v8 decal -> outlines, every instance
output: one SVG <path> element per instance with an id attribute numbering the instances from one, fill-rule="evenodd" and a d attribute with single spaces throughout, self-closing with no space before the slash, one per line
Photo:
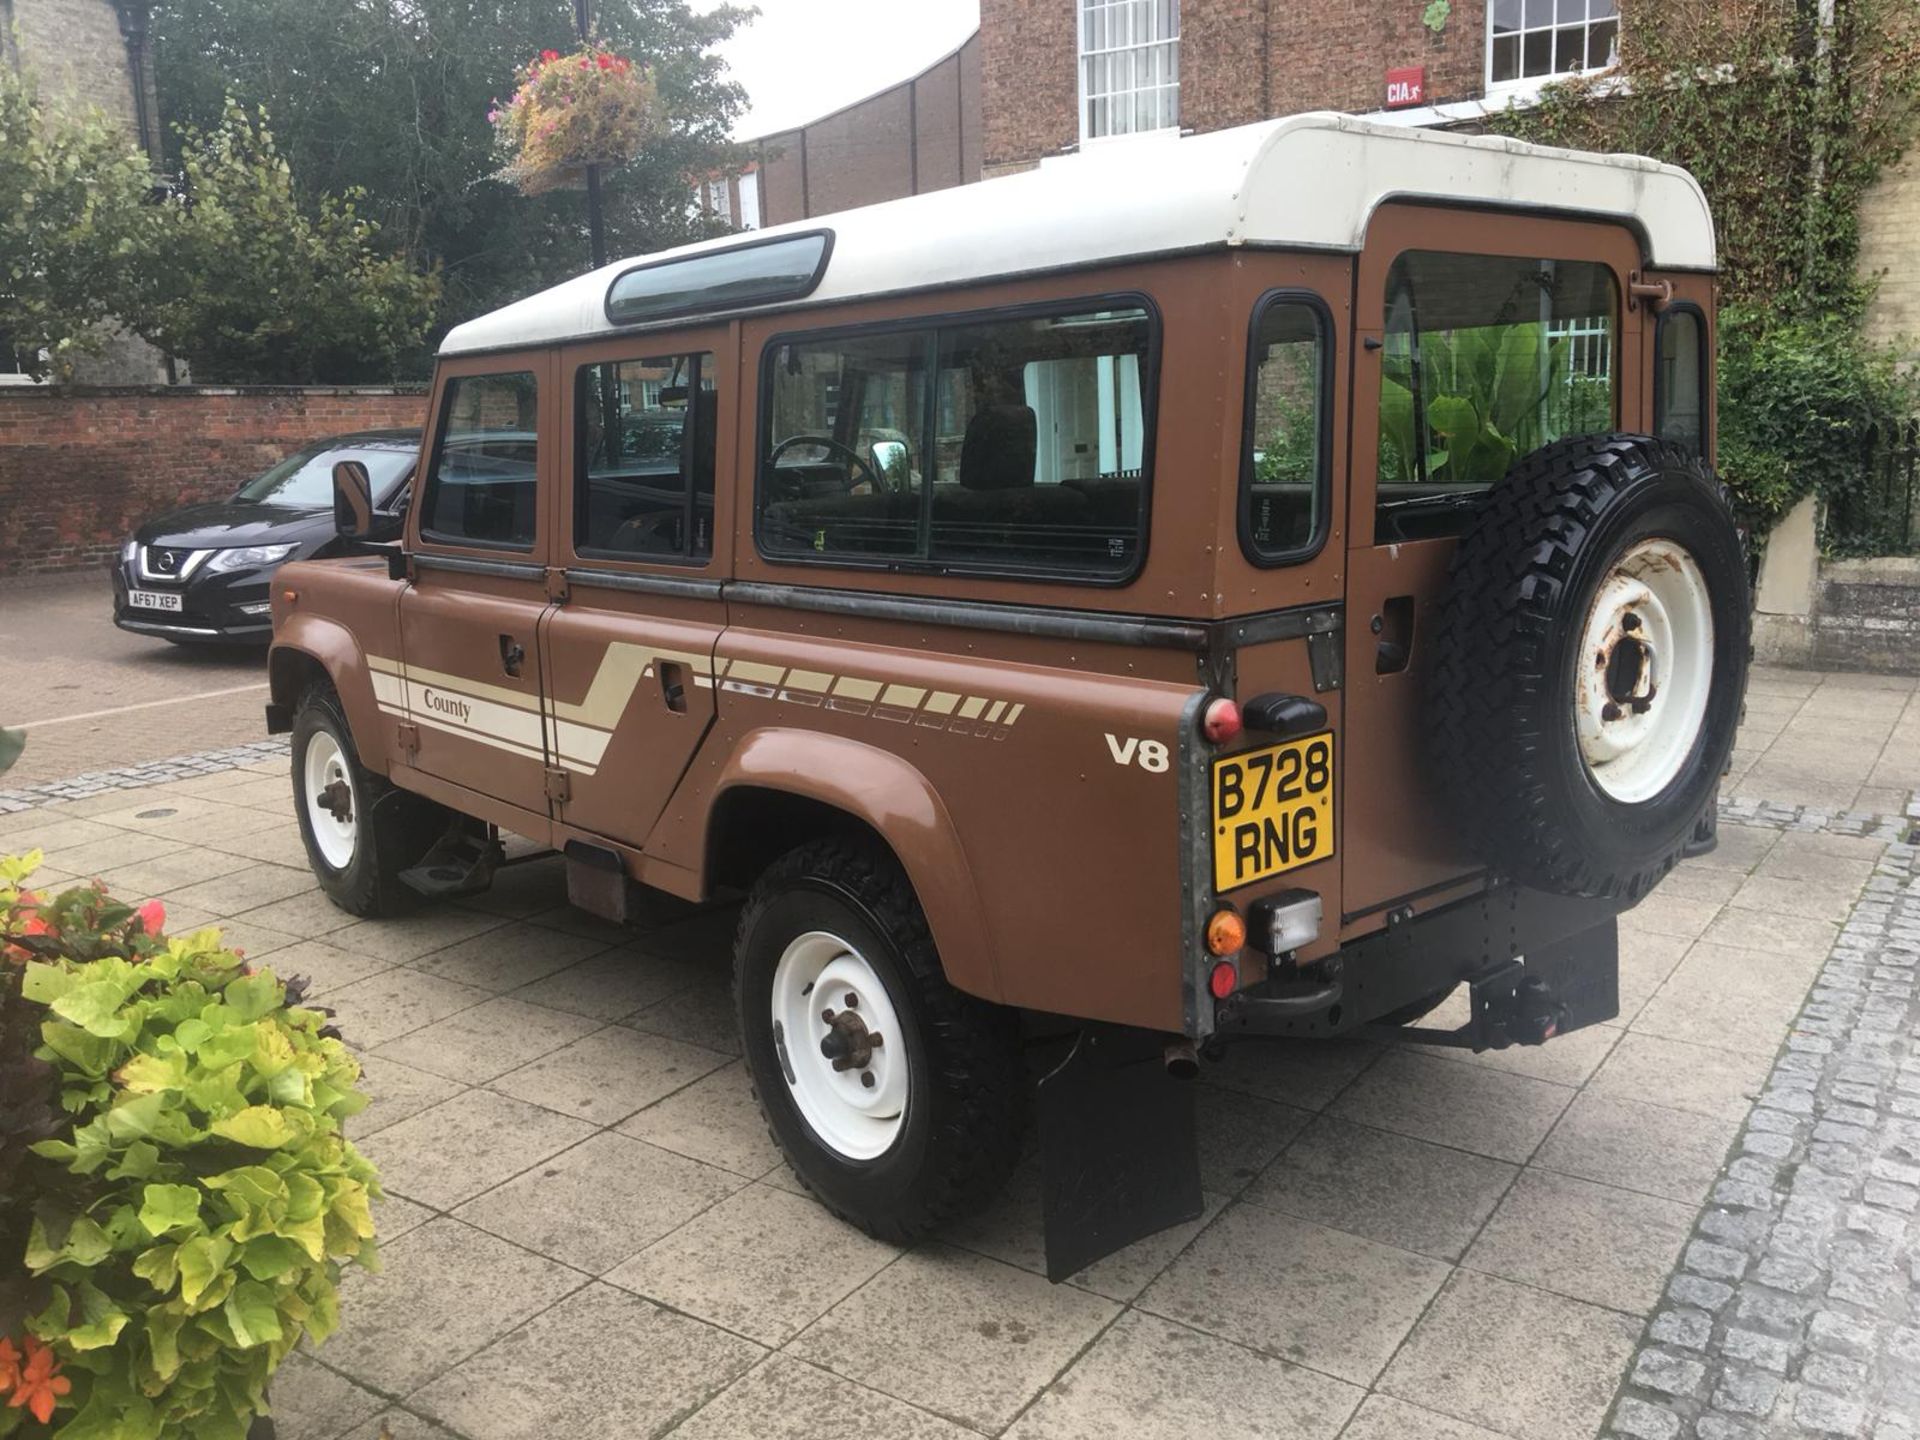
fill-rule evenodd
<path id="1" fill-rule="evenodd" d="M 1108 732 L 1105 739 L 1114 763 L 1123 766 L 1134 764 L 1147 771 L 1155 773 L 1165 772 L 1169 767 L 1169 753 L 1165 742 L 1135 737 L 1120 737 Z"/>

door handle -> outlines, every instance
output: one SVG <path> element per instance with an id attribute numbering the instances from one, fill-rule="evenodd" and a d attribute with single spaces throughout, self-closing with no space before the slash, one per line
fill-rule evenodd
<path id="1" fill-rule="evenodd" d="M 1384 600 L 1381 611 L 1371 620 L 1371 629 L 1378 638 L 1376 650 L 1376 674 L 1390 674 L 1405 671 L 1409 662 L 1413 643 L 1414 609 L 1413 596 L 1396 596 Z"/>
<path id="2" fill-rule="evenodd" d="M 687 667 L 680 661 L 662 661 L 658 667 L 658 675 L 664 699 L 670 711 L 684 714 L 687 710 L 686 693 Z"/>
<path id="3" fill-rule="evenodd" d="M 508 676 L 516 678 L 520 676 L 525 654 L 524 648 L 509 634 L 500 634 L 498 638 L 501 663 L 503 670 Z"/>

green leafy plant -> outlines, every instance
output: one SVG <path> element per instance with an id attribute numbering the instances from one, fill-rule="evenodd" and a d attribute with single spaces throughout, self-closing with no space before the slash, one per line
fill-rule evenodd
<path id="1" fill-rule="evenodd" d="M 1452 9 L 1450 0 L 1430 0 L 1422 12 L 1422 24 L 1437 36 L 1444 30 L 1450 18 Z"/>
<path id="2" fill-rule="evenodd" d="M 0 63 L 0 347 L 8 346 L 28 374 L 66 380 L 77 361 L 99 349 L 152 235 L 155 216 L 147 201 L 153 180 L 145 162 L 121 129 L 97 111 L 61 118 L 42 102 L 31 80 Z"/>
<path id="3" fill-rule="evenodd" d="M 123 297 L 127 318 L 145 338 L 188 361 L 197 380 L 236 383 L 307 383 L 391 379 L 429 325 L 440 289 L 437 273 L 420 273 L 405 255 L 383 252 L 378 226 L 358 213 L 356 192 L 306 201 L 296 192 L 288 164 L 280 155 L 265 115 L 230 103 L 216 128 L 190 131 L 183 140 L 182 190 L 163 209 L 154 247 L 134 292 Z"/>
<path id="4" fill-rule="evenodd" d="M 319 1011 L 301 1005 L 301 990 L 221 947 L 215 930 L 167 939 L 157 903 L 135 908 L 113 900 L 95 883 L 46 900 L 21 889 L 40 857 L 0 859 L 0 1084 L 5 1086 L 0 1145 L 0 1307 L 1 1433 L 79 1440 L 242 1440 L 274 1370 L 304 1335 L 321 1341 L 338 1325 L 337 1283 L 344 1263 L 375 1263 L 370 1202 L 381 1193 L 373 1169 L 341 1134 L 341 1121 L 365 1106 L 357 1064 Z"/>

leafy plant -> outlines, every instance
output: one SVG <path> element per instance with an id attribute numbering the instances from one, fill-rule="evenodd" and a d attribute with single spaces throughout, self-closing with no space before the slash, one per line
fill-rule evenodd
<path id="1" fill-rule="evenodd" d="M 371 1200 L 380 1194 L 373 1169 L 341 1134 L 341 1121 L 365 1106 L 357 1065 L 319 1011 L 301 1006 L 300 987 L 249 967 L 210 930 L 169 939 L 157 904 L 135 909 L 110 899 L 96 883 L 44 900 L 20 888 L 39 856 L 0 860 L 0 1076 L 9 1087 L 0 1171 L 0 1242 L 7 1257 L 0 1299 L 0 1393 L 0 1435 L 54 1435 L 66 1440 L 238 1440 L 264 1404 L 267 1379 L 304 1335 L 323 1340 L 338 1324 L 337 1282 L 343 1263 L 374 1264 Z"/>
<path id="2" fill-rule="evenodd" d="M 181 192 L 164 207 L 151 254 L 133 295 L 122 297 L 127 317 L 146 338 L 187 360 L 200 380 L 235 383 L 311 383 L 393 378 L 431 321 L 439 291 L 438 275 L 419 273 L 406 257 L 381 251 L 378 226 L 357 212 L 357 192 L 302 201 L 264 115 L 230 103 L 216 128 L 186 134 Z"/>
<path id="3" fill-rule="evenodd" d="M 98 350 L 153 232 L 155 215 L 146 201 L 153 181 L 145 161 L 118 127 L 96 110 L 62 119 L 40 100 L 31 80 L 0 63 L 0 352 L 7 347 L 30 375 L 68 379 L 77 360 Z"/>
<path id="4" fill-rule="evenodd" d="M 488 112 L 502 169 L 498 174 L 529 195 L 537 195 L 569 182 L 585 165 L 617 165 L 633 158 L 654 128 L 658 93 L 650 72 L 627 57 L 590 43 L 570 55 L 546 49 L 518 70 L 513 95 Z"/>
<path id="5" fill-rule="evenodd" d="M 1451 16 L 1451 0 L 1430 0 L 1422 12 L 1422 24 L 1437 36 L 1444 30 Z"/>

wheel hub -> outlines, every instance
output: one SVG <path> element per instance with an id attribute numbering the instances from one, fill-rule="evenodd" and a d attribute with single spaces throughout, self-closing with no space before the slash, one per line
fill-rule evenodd
<path id="1" fill-rule="evenodd" d="M 319 795 L 320 804 L 338 821 L 344 824 L 352 819 L 352 790 L 350 785 L 343 777 L 333 780 L 322 788 Z"/>
<path id="2" fill-rule="evenodd" d="M 770 996 L 772 1029 L 792 1103 L 813 1132 L 829 1149 L 850 1160 L 872 1160 L 892 1148 L 904 1125 L 910 1086 L 909 1042 L 881 975 L 847 939 L 820 930 L 796 935 L 777 962 Z"/>
<path id="3" fill-rule="evenodd" d="M 866 1072 L 871 1064 L 874 1050 L 884 1045 L 884 1037 L 878 1032 L 869 1029 L 857 1010 L 857 995 L 849 991 L 846 998 L 848 1008 L 838 1011 L 827 1007 L 820 1016 L 828 1028 L 820 1043 L 821 1052 L 837 1073 L 852 1070 Z M 873 1082 L 868 1078 L 863 1082 L 870 1086 Z"/>
<path id="4" fill-rule="evenodd" d="M 1674 540 L 1653 539 L 1640 542 L 1618 559 L 1596 593 L 1582 637 L 1580 653 L 1592 659 L 1576 668 L 1573 698 L 1580 749 L 1592 778 L 1603 792 L 1623 803 L 1638 803 L 1658 793 L 1680 772 L 1704 722 L 1712 669 L 1713 619 L 1704 580 L 1691 555 Z"/>

